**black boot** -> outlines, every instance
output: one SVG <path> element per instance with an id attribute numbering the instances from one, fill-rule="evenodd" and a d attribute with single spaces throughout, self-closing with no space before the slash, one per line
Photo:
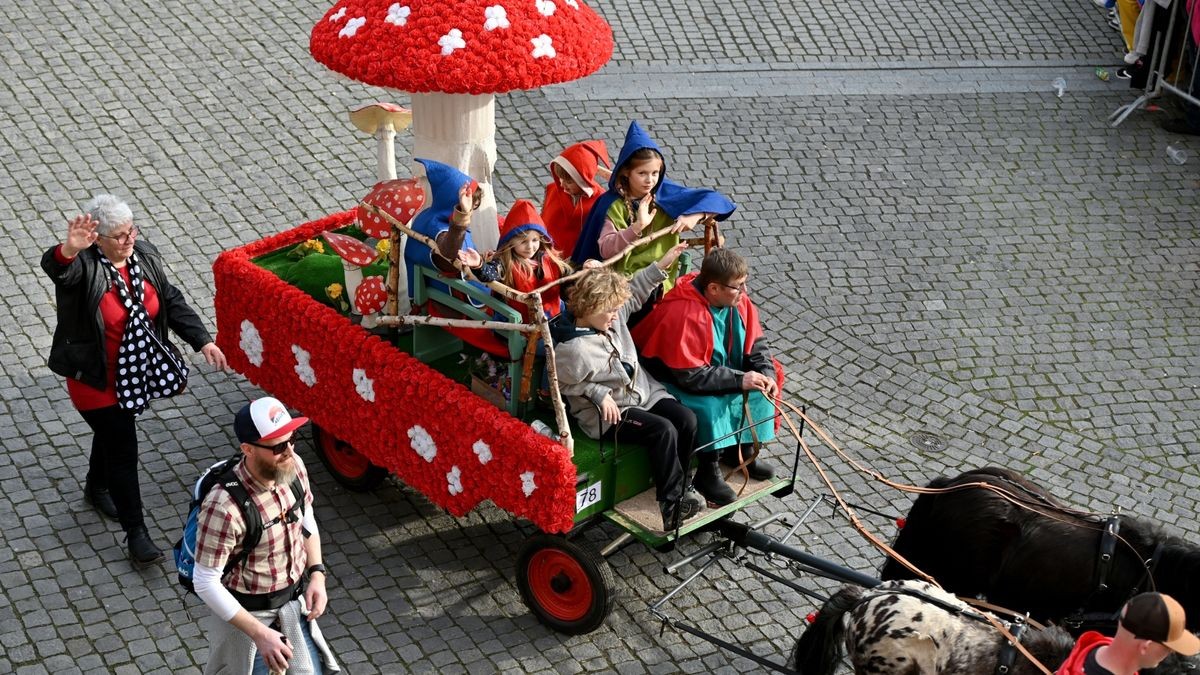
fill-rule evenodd
<path id="1" fill-rule="evenodd" d="M 141 568 L 148 566 L 163 559 L 163 552 L 156 547 L 150 538 L 145 525 L 138 525 L 128 532 L 126 539 L 128 543 L 130 556 L 135 566 Z"/>
<path id="2" fill-rule="evenodd" d="M 100 488 L 93 485 L 90 480 L 85 480 L 84 493 L 85 502 L 95 508 L 103 515 L 113 520 L 118 520 L 118 513 L 115 505 L 109 492 L 106 488 Z"/>
<path id="3" fill-rule="evenodd" d="M 718 464 L 716 451 L 698 453 L 698 467 L 693 483 L 697 491 L 710 502 L 720 507 L 736 501 L 736 493 L 724 480 Z"/>
<path id="4" fill-rule="evenodd" d="M 755 480 L 764 481 L 772 479 L 776 474 L 775 468 L 764 460 L 757 457 L 747 465 L 746 468 L 750 477 Z M 737 468 L 740 464 L 739 460 L 738 445 L 727 447 L 722 452 L 721 462 L 731 468 Z M 753 448 L 744 448 L 742 455 L 743 461 L 753 452 Z"/>

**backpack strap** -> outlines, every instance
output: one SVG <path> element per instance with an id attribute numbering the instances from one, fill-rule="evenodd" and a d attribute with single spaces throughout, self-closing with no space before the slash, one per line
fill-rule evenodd
<path id="1" fill-rule="evenodd" d="M 233 470 L 235 464 L 228 467 L 221 475 L 218 482 L 229 494 L 241 511 L 246 528 L 240 551 L 230 557 L 222 572 L 221 579 L 224 580 L 234 568 L 244 563 L 253 549 L 259 543 L 264 528 L 260 513 L 253 504 L 250 496 L 243 483 L 236 475 Z"/>

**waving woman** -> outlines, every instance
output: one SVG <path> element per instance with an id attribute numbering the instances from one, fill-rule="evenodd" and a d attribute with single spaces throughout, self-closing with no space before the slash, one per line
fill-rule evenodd
<path id="1" fill-rule="evenodd" d="M 169 282 L 158 249 L 141 238 L 129 205 L 111 195 L 97 195 L 85 207 L 85 213 L 70 220 L 65 241 L 45 251 L 40 265 L 55 285 L 58 318 L 48 363 L 52 371 L 66 378 L 71 401 L 93 432 L 89 468 L 84 487 L 84 499 L 108 517 L 118 519 L 127 536 L 130 556 L 139 567 L 150 564 L 164 557 L 151 540 L 143 519 L 138 473 L 138 443 L 134 418 L 155 398 L 175 395 L 186 385 L 187 364 L 168 337 L 168 327 L 196 351 L 202 352 L 209 364 L 224 369 L 226 359 L 180 291 Z"/>

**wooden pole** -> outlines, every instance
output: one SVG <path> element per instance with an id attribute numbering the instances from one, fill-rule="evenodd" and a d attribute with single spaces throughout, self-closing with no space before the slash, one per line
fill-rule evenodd
<path id="1" fill-rule="evenodd" d="M 558 379 L 555 352 L 549 329 L 549 323 L 543 312 L 539 311 L 535 315 L 535 321 L 540 331 L 545 348 L 545 366 L 547 370 L 551 396 L 551 401 L 558 429 L 559 441 L 573 456 L 573 439 L 571 435 L 566 410 L 562 400 L 560 387 Z M 539 309 L 541 305 L 539 290 L 531 293 L 537 298 Z"/>
<path id="2" fill-rule="evenodd" d="M 427 325 L 447 327 L 516 331 L 528 333 L 536 333 L 540 331 L 540 327 L 533 324 L 467 319 L 459 319 L 418 315 L 383 316 L 379 320 L 379 325 L 388 327 L 408 324 L 413 325 Z"/>

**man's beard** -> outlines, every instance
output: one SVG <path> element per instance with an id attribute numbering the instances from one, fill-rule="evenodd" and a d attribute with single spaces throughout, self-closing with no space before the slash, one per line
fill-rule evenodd
<path id="1" fill-rule="evenodd" d="M 297 474 L 295 459 L 283 465 L 279 465 L 273 458 L 268 459 L 264 458 L 260 455 L 256 455 L 255 458 L 257 471 L 264 480 L 271 481 L 280 484 L 290 484 Z"/>

